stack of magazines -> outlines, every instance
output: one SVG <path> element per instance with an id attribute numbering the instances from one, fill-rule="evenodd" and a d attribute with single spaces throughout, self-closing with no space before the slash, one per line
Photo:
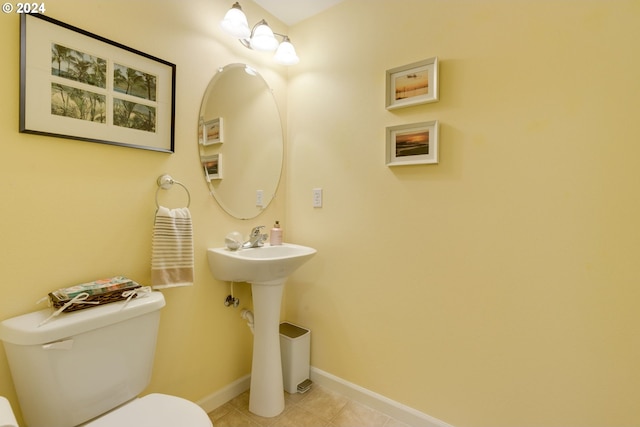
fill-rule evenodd
<path id="1" fill-rule="evenodd" d="M 59 289 L 50 293 L 48 293 L 53 306 L 57 308 L 61 307 L 81 294 L 83 298 L 77 303 L 69 305 L 64 311 L 72 311 L 97 305 L 95 302 L 102 304 L 126 299 L 125 292 L 141 287 L 141 285 L 132 280 L 122 276 L 117 276 L 111 278 L 101 279 L 86 283 L 76 285 L 66 288 Z M 83 301 L 89 302 L 83 305 Z"/>

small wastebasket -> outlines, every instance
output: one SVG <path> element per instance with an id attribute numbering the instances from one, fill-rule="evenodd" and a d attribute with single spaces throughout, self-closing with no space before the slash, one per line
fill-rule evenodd
<path id="1" fill-rule="evenodd" d="M 301 327 L 287 322 L 282 322 L 279 326 L 281 355 L 284 389 L 289 393 L 294 394 L 299 392 L 303 393 L 310 389 L 311 383 L 309 379 L 310 369 L 310 330 Z"/>

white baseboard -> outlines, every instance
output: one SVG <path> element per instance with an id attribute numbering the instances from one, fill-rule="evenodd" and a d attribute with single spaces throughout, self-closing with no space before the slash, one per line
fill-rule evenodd
<path id="1" fill-rule="evenodd" d="M 433 417 L 371 391 L 314 367 L 310 367 L 310 379 L 315 383 L 326 388 L 381 412 L 412 427 L 453 427 L 453 426 Z M 250 389 L 250 375 L 247 375 L 196 402 L 200 406 L 208 413 L 221 406 L 246 391 Z"/>
<path id="2" fill-rule="evenodd" d="M 314 367 L 310 367 L 310 378 L 313 382 L 343 395 L 357 402 L 364 404 L 412 427 L 453 427 L 453 426 L 433 417 L 371 391 Z"/>
<path id="3" fill-rule="evenodd" d="M 246 391 L 250 389 L 250 375 L 246 375 L 217 391 L 196 402 L 201 407 L 208 413 L 211 412 Z"/>

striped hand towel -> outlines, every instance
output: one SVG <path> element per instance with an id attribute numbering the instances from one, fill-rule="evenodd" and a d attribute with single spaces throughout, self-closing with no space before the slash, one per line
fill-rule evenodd
<path id="1" fill-rule="evenodd" d="M 160 205 L 156 213 L 153 231 L 152 248 L 151 284 L 154 289 L 193 285 L 194 277 L 194 258 L 192 222 L 190 212 L 188 208 L 169 209 Z"/>

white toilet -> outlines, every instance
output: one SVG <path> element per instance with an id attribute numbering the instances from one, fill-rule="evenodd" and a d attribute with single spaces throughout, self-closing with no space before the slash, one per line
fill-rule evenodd
<path id="1" fill-rule="evenodd" d="M 13 412 L 9 401 L 4 397 L 0 395 L 0 427 L 18 427 L 18 425 Z"/>
<path id="2" fill-rule="evenodd" d="M 150 382 L 161 309 L 166 303 L 161 292 L 151 292 L 146 296 L 133 299 L 125 305 L 123 301 L 63 314 L 40 326 L 51 313 L 51 309 L 42 310 L 0 322 L 0 337 L 4 345 L 23 416 L 28 427 L 70 427 L 82 425 L 88 427 L 212 427 L 212 423 L 205 411 L 194 403 L 178 397 L 161 394 L 149 394 L 141 398 L 137 397 Z"/>

